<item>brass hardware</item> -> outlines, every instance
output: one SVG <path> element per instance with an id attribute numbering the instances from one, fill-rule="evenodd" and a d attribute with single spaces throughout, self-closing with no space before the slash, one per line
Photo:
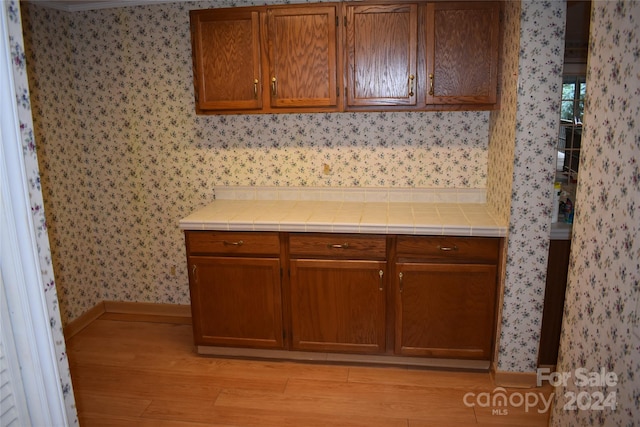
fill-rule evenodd
<path id="1" fill-rule="evenodd" d="M 259 83 L 258 79 L 254 79 L 254 98 L 257 99 L 258 99 L 258 83 Z"/>
<path id="2" fill-rule="evenodd" d="M 194 264 L 192 266 L 192 275 L 195 275 L 196 273 L 197 266 L 198 265 Z"/>
<path id="3" fill-rule="evenodd" d="M 345 243 L 341 244 L 328 244 L 327 247 L 331 249 L 345 249 L 349 248 L 349 244 L 348 243 Z"/>
<path id="4" fill-rule="evenodd" d="M 434 75 L 435 74 L 431 73 L 429 75 L 430 86 L 429 91 L 429 95 L 433 96 L 434 94 Z"/>
<path id="5" fill-rule="evenodd" d="M 399 274 L 399 290 L 401 294 L 403 291 L 403 274 L 401 271 Z"/>
<path id="6" fill-rule="evenodd" d="M 223 244 L 226 246 L 241 246 L 245 243 L 241 240 L 240 241 L 234 242 L 223 241 Z"/>
<path id="7" fill-rule="evenodd" d="M 458 249 L 458 247 L 454 245 L 455 246 L 440 246 L 439 244 L 438 248 L 439 250 L 447 252 L 452 251 L 457 251 Z"/>
<path id="8" fill-rule="evenodd" d="M 277 96 L 277 90 L 276 81 L 276 77 L 272 77 L 271 82 L 272 90 L 272 94 L 274 97 Z"/>
<path id="9" fill-rule="evenodd" d="M 384 273 L 383 270 L 379 270 L 379 275 L 380 279 L 379 290 L 382 291 L 383 289 L 383 277 Z"/>
<path id="10" fill-rule="evenodd" d="M 410 75 L 409 78 L 409 95 L 410 97 L 414 96 L 414 79 L 415 79 L 414 75 Z"/>

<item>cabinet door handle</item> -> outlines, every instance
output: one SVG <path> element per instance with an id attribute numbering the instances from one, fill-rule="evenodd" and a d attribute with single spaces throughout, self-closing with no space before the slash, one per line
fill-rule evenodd
<path id="1" fill-rule="evenodd" d="M 431 73 L 429 75 L 429 95 L 433 96 L 434 94 L 434 75 L 435 74 Z"/>
<path id="2" fill-rule="evenodd" d="M 384 288 L 383 283 L 383 277 L 384 273 L 383 270 L 379 270 L 379 278 L 380 276 L 379 289 L 381 291 L 383 291 Z"/>
<path id="3" fill-rule="evenodd" d="M 348 243 L 345 243 L 341 244 L 328 244 L 327 247 L 331 249 L 345 249 L 349 248 L 349 244 Z"/>
<path id="4" fill-rule="evenodd" d="M 409 96 L 412 97 L 414 96 L 414 81 L 415 77 L 414 75 L 410 75 L 409 78 Z"/>
<path id="5" fill-rule="evenodd" d="M 275 98 L 277 95 L 277 89 L 276 78 L 274 75 L 271 80 L 272 94 Z"/>
<path id="6" fill-rule="evenodd" d="M 195 276 L 197 268 L 197 266 L 198 265 L 194 264 L 192 266 L 192 275 Z"/>
<path id="7" fill-rule="evenodd" d="M 401 294 L 403 291 L 403 274 L 401 271 L 399 274 L 399 290 Z"/>
<path id="8" fill-rule="evenodd" d="M 440 246 L 439 244 L 438 248 L 439 250 L 447 252 L 453 251 L 457 251 L 458 249 L 459 248 L 455 245 L 451 246 Z"/>
<path id="9" fill-rule="evenodd" d="M 258 83 L 259 83 L 258 79 L 254 79 L 254 99 L 258 99 Z"/>
<path id="10" fill-rule="evenodd" d="M 228 246 L 241 246 L 245 243 L 241 240 L 240 240 L 236 242 L 223 241 L 223 245 Z"/>

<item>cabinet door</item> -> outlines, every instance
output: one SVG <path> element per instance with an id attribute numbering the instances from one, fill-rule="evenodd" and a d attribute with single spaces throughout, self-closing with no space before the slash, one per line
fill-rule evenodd
<path id="1" fill-rule="evenodd" d="M 292 348 L 299 350 L 307 350 L 370 353 L 384 352 L 385 346 L 385 262 L 363 261 L 310 260 L 291 260 L 291 273 Z"/>
<path id="2" fill-rule="evenodd" d="M 397 265 L 396 290 L 396 353 L 409 356 L 424 356 L 442 358 L 448 357 L 486 360 L 490 358 L 495 326 L 496 266 L 492 265 L 401 263 Z"/>
<path id="3" fill-rule="evenodd" d="M 322 107 L 337 106 L 337 77 L 336 30 L 337 26 L 336 15 L 336 6 L 312 6 L 269 9 L 267 22 L 269 45 L 269 84 L 271 107 Z"/>
<path id="4" fill-rule="evenodd" d="M 363 106 L 416 105 L 416 95 L 417 75 L 416 69 L 417 57 L 417 4 L 401 5 L 356 5 L 347 7 L 347 106 Z"/>
<path id="5" fill-rule="evenodd" d="M 260 258 L 203 257 L 189 257 L 189 266 L 192 313 L 195 343 L 199 345 L 221 345 L 243 347 L 270 348 L 283 348 L 280 272 L 280 259 Z"/>
<path id="6" fill-rule="evenodd" d="M 496 104 L 499 43 L 499 16 L 500 6 L 498 2 L 437 2 L 427 4 L 426 30 L 427 34 L 427 69 L 428 85 L 427 104 Z"/>
<path id="7" fill-rule="evenodd" d="M 260 109 L 262 105 L 260 62 L 259 12 L 247 10 L 202 10 L 191 12 L 191 24 L 196 100 L 197 110 L 229 110 Z"/>

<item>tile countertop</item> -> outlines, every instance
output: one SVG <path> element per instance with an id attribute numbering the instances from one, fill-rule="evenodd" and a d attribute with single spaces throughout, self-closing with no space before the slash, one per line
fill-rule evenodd
<path id="1" fill-rule="evenodd" d="M 215 187 L 215 201 L 179 221 L 179 227 L 183 230 L 320 232 L 470 236 L 499 237 L 506 236 L 508 225 L 499 223 L 490 212 L 485 202 L 485 193 L 483 189 L 446 190 L 436 189 L 390 189 L 386 188 L 360 189 L 269 187 Z"/>

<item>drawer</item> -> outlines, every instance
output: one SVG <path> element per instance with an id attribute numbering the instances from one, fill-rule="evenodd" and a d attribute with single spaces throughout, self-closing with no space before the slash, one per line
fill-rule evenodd
<path id="1" fill-rule="evenodd" d="M 279 234 L 274 232 L 230 232 L 208 231 L 185 231 L 187 250 L 189 255 L 201 254 L 244 255 L 266 255 L 279 256 L 280 250 L 280 245 Z"/>
<path id="2" fill-rule="evenodd" d="M 293 258 L 302 258 L 304 257 L 317 258 L 360 259 L 386 259 L 386 237 L 382 236 L 352 235 L 336 234 L 292 234 L 290 237 L 290 256 Z"/>
<path id="3" fill-rule="evenodd" d="M 496 238 L 447 237 L 405 236 L 398 236 L 397 241 L 396 252 L 398 259 L 410 259 L 443 262 L 441 261 L 454 262 L 483 263 L 496 263 L 499 257 L 500 239 Z"/>

